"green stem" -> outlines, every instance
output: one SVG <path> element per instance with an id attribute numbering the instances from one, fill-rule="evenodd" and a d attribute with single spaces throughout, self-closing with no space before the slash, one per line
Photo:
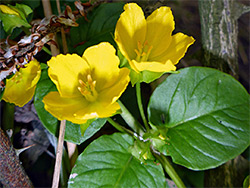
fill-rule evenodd
<path id="1" fill-rule="evenodd" d="M 14 126 L 14 119 L 15 105 L 7 102 L 5 104 L 4 102 L 3 113 L 2 126 L 1 126 L 3 130 L 13 130 Z"/>
<path id="2" fill-rule="evenodd" d="M 150 129 L 149 126 L 147 122 L 146 116 L 145 116 L 142 103 L 141 92 L 140 83 L 138 83 L 140 82 L 136 83 L 136 91 L 137 101 L 139 109 L 142 119 L 147 131 L 151 130 Z"/>
<path id="3" fill-rule="evenodd" d="M 170 163 L 166 157 L 161 154 L 160 155 L 156 154 L 155 153 L 156 158 L 160 161 L 165 171 L 175 183 L 178 188 L 186 188 L 185 184 L 182 181 Z"/>
<path id="4" fill-rule="evenodd" d="M 119 131 L 121 132 L 125 132 L 125 131 L 120 124 L 116 123 L 115 121 L 110 118 L 107 118 L 107 121 L 115 128 Z"/>
<path id="5" fill-rule="evenodd" d="M 129 111 L 123 104 L 122 102 L 118 100 L 118 102 L 121 108 L 122 112 L 120 115 L 133 131 L 137 133 L 142 136 L 145 133 L 144 128 L 132 115 Z"/>
<path id="6" fill-rule="evenodd" d="M 119 124 L 113 120 L 111 119 L 113 118 L 107 118 L 107 121 L 114 127 L 118 130 L 123 133 L 127 133 L 131 135 L 132 136 L 138 137 L 137 136 L 137 135 L 132 132 L 132 131 L 127 129 Z"/>

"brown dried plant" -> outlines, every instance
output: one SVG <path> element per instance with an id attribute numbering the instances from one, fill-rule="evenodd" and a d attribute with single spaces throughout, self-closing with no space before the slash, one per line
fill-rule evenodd
<path id="1" fill-rule="evenodd" d="M 67 30 L 71 27 L 77 27 L 79 23 L 76 23 L 76 19 L 80 17 L 84 16 L 87 21 L 87 12 L 91 10 L 98 5 L 104 1 L 98 1 L 94 3 L 86 2 L 88 3 L 82 3 L 79 1 L 75 1 L 76 10 L 72 11 L 72 9 L 67 5 L 63 15 L 56 16 L 54 15 L 48 19 L 44 18 L 39 24 L 34 24 L 31 29 L 31 33 L 29 36 L 25 36 L 19 41 L 14 45 L 10 46 L 8 38 L 3 42 L 0 43 L 0 88 L 5 86 L 4 79 L 10 75 L 13 74 L 26 64 L 33 59 L 34 55 L 41 51 L 45 44 L 52 44 L 56 45 L 56 43 L 53 39 L 54 35 L 61 30 L 61 26 L 62 27 Z"/>

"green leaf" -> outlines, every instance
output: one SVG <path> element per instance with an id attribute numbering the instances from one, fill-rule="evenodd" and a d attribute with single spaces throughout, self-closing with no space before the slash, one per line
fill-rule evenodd
<path id="1" fill-rule="evenodd" d="M 41 3 L 41 1 L 34 1 L 26 0 L 22 0 L 22 3 L 27 5 L 33 10 L 37 8 L 37 6 L 38 8 Z"/>
<path id="2" fill-rule="evenodd" d="M 250 175 L 248 175 L 245 179 L 243 183 L 243 188 L 249 188 L 250 184 Z"/>
<path id="3" fill-rule="evenodd" d="M 51 133 L 56 136 L 57 136 L 58 133 L 57 132 L 59 125 L 58 120 L 55 118 L 48 112 L 44 109 L 44 105 L 42 101 L 43 97 L 52 91 L 56 91 L 56 88 L 52 81 L 50 80 L 48 76 L 47 69 L 43 69 L 45 70 L 42 70 L 41 77 L 36 87 L 36 89 L 34 97 L 34 105 L 40 120 L 43 124 L 49 131 Z"/>
<path id="4" fill-rule="evenodd" d="M 15 6 L 8 5 L 8 6 L 19 13 L 23 20 L 27 20 L 25 19 L 29 16 L 28 15 L 32 13 L 33 11 L 30 7 L 24 4 L 19 4 L 17 2 Z"/>
<path id="5" fill-rule="evenodd" d="M 113 187 L 125 187 L 123 188 L 134 187 L 138 188 L 145 187 L 160 187 L 158 188 L 166 187 L 166 183 L 164 173 L 162 167 L 149 160 L 145 164 L 140 162 L 139 160 L 133 157 L 131 153 L 128 152 L 128 149 L 132 146 L 134 142 L 133 137 L 126 134 L 116 133 L 112 135 L 105 135 L 92 142 L 78 158 L 76 162 L 75 166 L 72 170 L 68 184 L 68 188 L 79 187 Z"/>
<path id="6" fill-rule="evenodd" d="M 117 21 L 120 15 L 123 11 L 123 7 L 124 3 L 106 3 L 102 4 L 92 11 L 88 13 L 88 21 L 86 21 L 84 17 L 81 18 L 76 21 L 79 23 L 79 27 L 71 28 L 70 33 L 70 37 L 68 42 L 70 47 L 69 48 L 71 53 L 76 52 L 80 55 L 82 55 L 85 49 L 90 46 L 95 45 L 99 43 L 104 41 L 109 42 L 113 45 L 115 46 L 115 43 L 113 39 L 113 34 L 115 27 Z"/>
<path id="7" fill-rule="evenodd" d="M 44 109 L 44 105 L 42 101 L 43 97 L 52 91 L 56 91 L 56 87 L 53 83 L 49 78 L 48 76 L 47 69 L 43 69 L 40 80 L 39 81 L 37 85 L 35 94 L 34 99 L 34 105 L 38 114 L 39 118 L 47 130 L 52 134 L 58 137 L 59 121 L 48 112 Z M 105 124 L 106 120 L 107 119 L 98 119 L 90 123 L 80 125 L 78 124 L 74 124 L 70 122 L 66 122 L 65 136 L 65 140 L 73 143 L 80 144 L 92 136 Z M 84 129 L 82 128 L 80 127 L 84 127 Z"/>
<path id="8" fill-rule="evenodd" d="M 0 101 L 1 101 L 3 96 L 5 88 L 4 90 L 4 88 L 0 88 Z M 4 82 L 5 84 L 5 81 Z"/>
<path id="9" fill-rule="evenodd" d="M 106 119 L 98 119 L 90 123 L 78 125 L 68 121 L 66 121 L 65 140 L 66 140 L 73 143 L 80 144 L 82 143 L 92 136 L 103 127 L 103 126 L 106 122 Z M 82 128 L 83 126 L 84 128 L 84 129 Z"/>
<path id="10" fill-rule="evenodd" d="M 18 12 L 20 16 L 19 16 L 12 14 L 7 14 L 0 11 L 0 19 L 1 19 L 4 30 L 6 33 L 11 34 L 14 28 L 19 27 L 24 27 L 29 28 L 32 26 L 27 22 L 26 18 L 31 12 L 32 14 L 32 9 L 26 5 L 20 4 L 16 4 L 16 6 L 7 5 L 12 9 L 12 10 Z"/>
<path id="11" fill-rule="evenodd" d="M 249 146 L 250 116 L 250 98 L 248 93 L 239 82 L 229 75 L 221 72 L 214 69 L 201 67 L 191 67 L 180 70 L 180 74 L 172 74 L 156 89 L 151 97 L 148 109 L 150 123 L 161 128 L 165 128 L 167 132 L 165 136 L 166 145 L 155 147 L 161 152 L 172 157 L 174 162 L 195 170 L 202 170 L 215 167 L 235 157 L 241 153 Z"/>
<path id="12" fill-rule="evenodd" d="M 1 30 L 0 35 L 0 39 L 4 39 L 7 38 L 8 35 L 7 34 L 4 30 L 3 25 L 1 19 L 0 21 L 0 32 Z"/>

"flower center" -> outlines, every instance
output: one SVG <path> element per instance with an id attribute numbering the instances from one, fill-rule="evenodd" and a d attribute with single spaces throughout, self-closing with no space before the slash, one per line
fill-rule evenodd
<path id="1" fill-rule="evenodd" d="M 150 46 L 146 40 L 142 46 L 142 44 L 139 40 L 137 43 L 137 49 L 135 49 L 136 55 L 137 55 L 135 59 L 137 62 L 146 61 L 147 61 L 151 51 L 153 47 L 151 44 Z"/>
<path id="2" fill-rule="evenodd" d="M 93 81 L 93 80 L 90 74 L 88 74 L 87 76 L 87 80 L 85 83 L 83 80 L 79 79 L 80 87 L 79 85 L 78 89 L 81 93 L 86 99 L 87 100 L 91 102 L 95 101 L 98 95 L 98 94 L 95 88 L 96 85 L 96 81 Z"/>

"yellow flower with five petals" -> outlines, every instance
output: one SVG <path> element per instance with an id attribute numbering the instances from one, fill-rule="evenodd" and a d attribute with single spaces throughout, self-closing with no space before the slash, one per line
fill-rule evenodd
<path id="1" fill-rule="evenodd" d="M 48 71 L 49 76 L 56 85 L 58 92 L 51 92 L 44 97 L 43 101 L 45 105 L 45 109 L 55 117 L 60 120 L 67 120 L 79 124 L 86 123 L 89 119 L 110 117 L 120 110 L 120 105 L 116 102 L 121 95 L 125 90 L 130 80 L 129 77 L 129 69 L 125 68 L 120 69 L 118 66 L 120 62 L 118 57 L 115 54 L 115 50 L 113 46 L 106 42 L 87 48 L 82 57 L 75 54 L 59 55 L 48 61 L 49 70 Z"/>
<path id="2" fill-rule="evenodd" d="M 154 11 L 154 12 L 145 19 L 144 14 L 142 10 L 137 4 L 133 3 L 129 3 L 124 6 L 125 11 L 121 14 L 116 26 L 115 33 L 115 40 L 121 52 L 129 62 L 131 68 L 138 73 L 142 71 L 147 71 L 160 73 L 172 71 L 176 70 L 175 66 L 179 61 L 185 54 L 189 46 L 194 43 L 195 40 L 191 37 L 183 34 L 184 33 L 178 33 L 172 36 L 172 32 L 174 29 L 174 19 L 170 8 L 163 6 Z"/>
<path id="3" fill-rule="evenodd" d="M 6 80 L 6 85 L 2 99 L 6 101 L 6 102 L 13 103 L 18 106 L 21 107 L 23 106 L 31 100 L 35 92 L 36 85 L 40 78 L 41 72 L 40 63 L 36 60 L 32 60 L 27 64 L 25 68 L 19 68 L 21 69 L 14 74 L 11 78 Z"/>

